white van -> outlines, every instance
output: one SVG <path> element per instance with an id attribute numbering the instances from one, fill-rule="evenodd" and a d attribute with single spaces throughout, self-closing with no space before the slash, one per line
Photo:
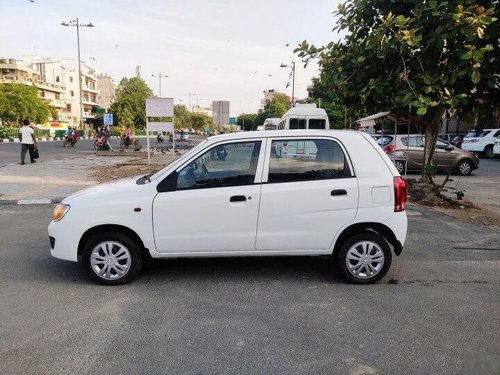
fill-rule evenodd
<path id="1" fill-rule="evenodd" d="M 280 122 L 280 118 L 267 118 L 264 122 L 263 126 L 263 130 L 277 130 Z"/>
<path id="2" fill-rule="evenodd" d="M 279 130 L 288 129 L 313 129 L 326 130 L 330 129 L 328 117 L 326 111 L 321 108 L 317 108 L 316 104 L 312 103 L 313 104 L 297 104 L 286 112 L 281 119 L 278 126 Z"/>

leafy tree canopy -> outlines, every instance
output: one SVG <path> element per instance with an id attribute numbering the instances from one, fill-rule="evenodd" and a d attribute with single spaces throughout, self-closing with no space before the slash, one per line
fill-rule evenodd
<path id="1" fill-rule="evenodd" d="M 22 84 L 9 83 L 7 84 L 0 84 L 0 119 L 8 123 L 17 125 L 20 119 L 28 118 L 31 121 L 39 124 L 47 122 L 52 117 L 56 117 L 57 113 L 54 108 L 38 96 L 38 89 L 34 86 L 29 86 Z"/>
<path id="2" fill-rule="evenodd" d="M 447 111 L 462 113 L 498 107 L 499 94 L 498 45 L 500 38 L 497 12 L 498 2 L 479 0 L 438 1 L 426 0 L 389 1 L 384 0 L 351 0 L 339 6 L 336 15 L 339 21 L 333 30 L 346 34 L 343 40 L 320 47 L 313 46 L 304 40 L 295 51 L 307 63 L 312 59 L 319 59 L 321 73 L 313 91 L 322 92 L 326 100 L 342 108 L 359 109 L 366 114 L 387 110 L 407 115 L 409 107 L 426 122 L 426 147 L 427 165 L 431 165 L 435 142 L 443 117 Z"/>
<path id="3" fill-rule="evenodd" d="M 119 125 L 130 125 L 137 129 L 143 129 L 146 124 L 145 103 L 146 99 L 152 97 L 152 91 L 145 81 L 136 77 L 131 78 L 122 78 L 116 91 L 116 96 L 110 108 L 110 112 L 113 113 L 116 120 Z"/>

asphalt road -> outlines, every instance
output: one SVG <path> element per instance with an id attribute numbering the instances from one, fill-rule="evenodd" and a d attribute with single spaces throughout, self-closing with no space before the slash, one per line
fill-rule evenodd
<path id="1" fill-rule="evenodd" d="M 41 159 L 63 158 L 69 156 L 94 154 L 96 152 L 93 148 L 94 140 L 79 140 L 74 147 L 63 147 L 63 141 L 55 141 L 39 142 L 38 146 Z M 20 157 L 21 145 L 18 143 L 2 143 L 0 145 L 0 167 L 9 164 L 16 163 L 20 163 Z M 153 147 L 171 147 L 173 143 L 166 141 L 163 143 L 158 143 L 156 137 L 150 137 L 150 146 Z M 112 139 L 111 142 L 113 148 L 119 149 L 120 139 Z M 204 138 L 200 136 L 195 136 L 191 138 L 193 144 L 199 143 Z M 140 138 L 139 141 L 142 147 L 146 147 L 146 138 Z M 28 155 L 25 161 L 29 163 L 29 157 Z M 185 142 L 180 143 L 185 144 Z"/>
<path id="2" fill-rule="evenodd" d="M 116 287 L 105 287 L 92 284 L 77 264 L 50 258 L 46 227 L 52 210 L 50 206 L 0 206 L 0 374 L 36 373 L 83 374 L 91 373 L 128 374 L 257 373 L 290 374 L 297 373 L 404 374 L 491 374 L 500 372 L 500 235 L 491 228 L 475 226 L 420 208 L 422 215 L 410 217 L 408 240 L 403 254 L 395 259 L 387 277 L 377 285 L 359 286 L 346 284 L 338 276 L 326 258 L 254 258 L 174 260 L 155 262 L 132 284 Z"/>

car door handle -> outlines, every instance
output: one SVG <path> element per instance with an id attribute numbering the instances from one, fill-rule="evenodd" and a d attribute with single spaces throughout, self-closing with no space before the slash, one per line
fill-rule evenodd
<path id="1" fill-rule="evenodd" d="M 336 189 L 331 191 L 331 196 L 336 196 L 347 195 L 347 191 L 344 189 Z"/>
<path id="2" fill-rule="evenodd" d="M 242 202 L 247 200 L 247 198 L 243 195 L 235 195 L 237 196 L 233 196 L 230 198 L 230 202 Z"/>

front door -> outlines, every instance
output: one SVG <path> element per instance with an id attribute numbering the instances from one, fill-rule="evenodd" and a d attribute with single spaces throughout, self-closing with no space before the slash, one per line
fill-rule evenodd
<path id="1" fill-rule="evenodd" d="M 337 232 L 356 217 L 358 201 L 358 184 L 342 148 L 334 139 L 311 138 L 270 139 L 264 170 L 263 180 L 256 246 L 259 251 L 294 252 L 329 250 Z"/>
<path id="2" fill-rule="evenodd" d="M 244 251 L 253 251 L 255 247 L 256 228 L 260 198 L 260 184 L 255 184 L 255 179 L 262 167 L 260 162 L 259 164 L 262 140 L 253 140 L 242 142 L 232 142 L 216 145 L 174 172 L 175 184 L 171 191 L 158 193 L 153 203 L 153 220 L 154 234 L 157 251 L 161 253 L 179 254 L 216 253 L 221 255 L 225 252 Z"/>

